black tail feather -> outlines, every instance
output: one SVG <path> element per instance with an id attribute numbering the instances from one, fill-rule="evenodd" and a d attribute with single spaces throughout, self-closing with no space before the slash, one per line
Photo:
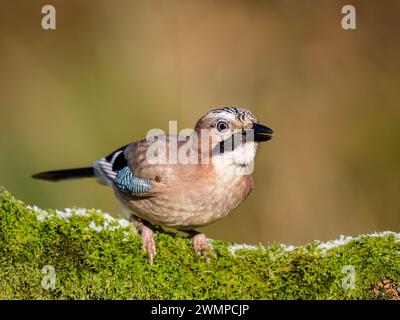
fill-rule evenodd
<path id="1" fill-rule="evenodd" d="M 36 174 L 32 176 L 33 178 L 38 179 L 56 182 L 58 181 L 65 180 L 83 178 L 94 177 L 94 169 L 91 167 L 87 167 L 85 168 L 81 168 L 71 169 L 52 171 L 44 172 Z"/>

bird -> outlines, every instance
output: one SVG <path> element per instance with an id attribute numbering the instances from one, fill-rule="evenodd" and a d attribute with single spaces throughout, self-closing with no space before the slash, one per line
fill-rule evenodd
<path id="1" fill-rule="evenodd" d="M 106 156 L 93 162 L 91 166 L 80 168 L 41 172 L 31 177 L 54 182 L 79 178 L 97 178 L 98 182 L 112 188 L 121 207 L 121 211 L 129 220 L 135 224 L 141 235 L 142 248 L 147 254 L 152 265 L 156 255 L 155 228 L 172 229 L 187 233 L 191 238 L 195 253 L 204 257 L 209 262 L 212 249 L 204 233 L 200 232 L 197 228 L 209 225 L 224 217 L 244 201 L 253 189 L 253 178 L 254 160 L 260 143 L 270 140 L 273 136 L 273 129 L 259 123 L 255 115 L 248 109 L 241 107 L 220 107 L 207 112 L 197 122 L 192 130 L 186 134 L 148 133 L 145 139 L 133 142 L 118 149 Z"/>

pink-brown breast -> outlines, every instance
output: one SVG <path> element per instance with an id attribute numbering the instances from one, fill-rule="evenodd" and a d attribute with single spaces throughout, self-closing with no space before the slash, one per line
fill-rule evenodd
<path id="1" fill-rule="evenodd" d="M 132 145 L 131 150 L 127 150 L 128 162 L 135 176 L 150 179 L 154 185 L 151 191 L 141 196 L 135 196 L 121 192 L 114 187 L 115 193 L 122 203 L 131 210 L 133 214 L 155 224 L 180 229 L 189 229 L 210 224 L 225 216 L 245 199 L 253 188 L 252 175 L 230 175 L 216 168 L 212 163 L 206 164 L 151 164 L 146 161 L 145 152 L 149 142 L 143 141 Z"/>

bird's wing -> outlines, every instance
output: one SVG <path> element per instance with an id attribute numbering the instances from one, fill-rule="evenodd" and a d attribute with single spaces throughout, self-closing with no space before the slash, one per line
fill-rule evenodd
<path id="1" fill-rule="evenodd" d="M 189 166 L 180 165 L 176 153 L 187 142 L 185 137 L 170 135 L 158 135 L 156 139 L 144 140 L 136 142 L 130 145 L 124 150 L 125 158 L 127 159 L 128 165 L 134 174 L 144 179 L 149 179 L 153 182 L 154 188 L 151 192 L 155 192 L 161 188 L 167 187 L 171 184 L 171 180 L 175 180 L 174 177 L 179 176 L 184 169 Z"/>
<path id="2" fill-rule="evenodd" d="M 165 135 L 159 135 L 157 140 L 144 140 L 138 141 L 123 147 L 115 151 L 108 156 L 97 161 L 93 165 L 95 173 L 100 179 L 101 182 L 111 186 L 116 186 L 120 191 L 138 196 L 151 196 L 165 189 L 183 175 L 186 176 L 187 170 L 183 172 L 184 166 L 170 165 L 167 160 L 170 152 L 169 143 L 174 141 L 179 149 L 186 141 L 183 137 L 177 142 L 177 136 Z"/>
<path id="3" fill-rule="evenodd" d="M 147 142 L 145 141 L 141 141 L 122 147 L 108 155 L 108 156 L 94 162 L 93 166 L 95 174 L 99 179 L 101 183 L 111 186 L 115 185 L 120 190 L 123 192 L 135 195 L 144 195 L 150 191 L 153 185 L 150 179 L 140 177 L 135 174 L 135 169 L 129 165 L 126 156 L 126 149 L 130 149 L 136 145 Z"/>

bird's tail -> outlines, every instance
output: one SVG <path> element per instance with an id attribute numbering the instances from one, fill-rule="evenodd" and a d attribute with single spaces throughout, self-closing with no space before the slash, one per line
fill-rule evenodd
<path id="1" fill-rule="evenodd" d="M 87 167 L 83 168 L 70 169 L 62 170 L 42 172 L 32 176 L 33 178 L 38 179 L 56 182 L 59 181 L 73 179 L 93 177 L 95 176 L 94 169 L 91 167 Z"/>

